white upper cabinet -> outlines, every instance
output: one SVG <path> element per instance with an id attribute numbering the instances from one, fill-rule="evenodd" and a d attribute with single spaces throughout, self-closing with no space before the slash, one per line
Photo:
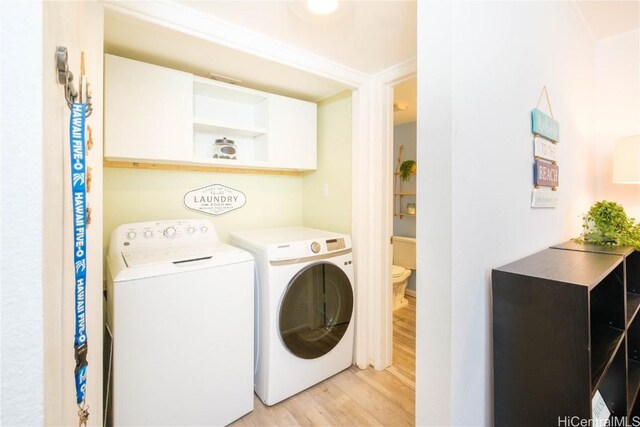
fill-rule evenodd
<path id="1" fill-rule="evenodd" d="M 105 145 L 104 154 L 106 158 L 129 160 L 158 160 L 167 162 L 190 160 L 192 155 L 193 79 L 191 74 L 110 55 L 105 55 Z"/>
<path id="2" fill-rule="evenodd" d="M 155 161 L 237 168 L 295 170 L 316 170 L 317 112 L 316 104 L 237 86 L 123 58 L 107 55 L 105 61 L 106 66 L 105 89 L 105 157 L 114 160 Z"/>
<path id="3" fill-rule="evenodd" d="M 269 158 L 271 163 L 279 167 L 311 170 L 317 168 L 317 104 L 271 94 L 269 98 L 269 118 L 268 122 L 269 134 Z"/>

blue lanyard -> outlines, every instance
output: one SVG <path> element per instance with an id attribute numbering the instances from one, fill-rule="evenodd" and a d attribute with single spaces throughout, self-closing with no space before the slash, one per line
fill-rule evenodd
<path id="1" fill-rule="evenodd" d="M 78 405 L 84 406 L 86 392 L 87 370 L 87 349 L 86 312 L 86 279 L 87 275 L 86 252 L 86 174 L 85 141 L 86 103 L 72 103 L 70 119 L 70 164 L 72 189 L 71 194 L 73 217 L 73 240 L 75 283 L 75 324 L 74 351 L 76 363 L 74 372 L 76 389 L 76 398 Z"/>

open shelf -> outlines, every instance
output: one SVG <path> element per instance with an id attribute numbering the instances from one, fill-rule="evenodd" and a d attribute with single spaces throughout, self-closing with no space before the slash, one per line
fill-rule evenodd
<path id="1" fill-rule="evenodd" d="M 408 181 L 403 181 L 401 172 L 399 172 L 400 166 L 402 163 L 402 157 L 403 145 L 400 145 L 399 149 L 398 162 L 397 168 L 394 172 L 394 184 L 393 203 L 394 217 L 398 217 L 401 221 L 405 217 L 415 217 L 416 213 L 408 213 L 409 205 L 413 205 L 411 210 L 415 210 L 415 199 L 417 195 L 416 190 L 416 185 L 415 181 L 411 182 L 411 177 L 415 176 L 417 172 L 411 172 Z M 405 197 L 409 197 L 412 203 L 407 203 Z"/>
<path id="2" fill-rule="evenodd" d="M 629 292 L 627 294 L 627 325 L 631 324 L 637 313 L 640 306 L 640 294 L 637 294 Z"/>
<path id="3" fill-rule="evenodd" d="M 629 406 L 632 406 L 632 403 L 636 400 L 640 386 L 640 361 L 630 360 L 628 362 L 628 386 Z"/>
<path id="4" fill-rule="evenodd" d="M 201 118 L 194 118 L 194 130 L 197 131 L 210 132 L 216 134 L 222 134 L 228 136 L 254 137 L 267 134 L 266 128 L 262 127 L 240 126 L 236 126 L 229 124 Z"/>
<path id="5" fill-rule="evenodd" d="M 624 331 L 601 325 L 596 324 L 591 326 L 591 357 L 592 393 L 599 388 L 603 375 L 613 361 L 614 356 L 620 345 L 624 336 Z"/>
<path id="6" fill-rule="evenodd" d="M 611 425 L 626 425 L 622 422 L 626 418 L 628 411 L 628 400 L 627 375 L 624 339 L 623 339 L 611 359 L 610 365 L 603 376 L 597 389 L 601 392 L 602 397 L 611 413 L 610 417 L 610 421 L 615 420 L 616 423 Z M 592 394 L 596 394 L 594 389 Z"/>
<path id="7" fill-rule="evenodd" d="M 247 168 L 258 169 L 269 168 L 269 164 L 266 162 L 252 161 L 248 161 L 238 162 L 237 160 L 227 159 L 205 158 L 203 157 L 193 158 L 193 163 L 197 164 L 215 166 L 219 166 L 237 168 Z"/>

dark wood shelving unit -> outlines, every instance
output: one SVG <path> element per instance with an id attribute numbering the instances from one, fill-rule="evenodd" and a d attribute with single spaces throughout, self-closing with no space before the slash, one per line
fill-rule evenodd
<path id="1" fill-rule="evenodd" d="M 587 421 L 592 417 L 592 398 L 598 390 L 616 422 L 640 412 L 637 398 L 640 387 L 640 318 L 637 314 L 640 306 L 640 254 L 627 246 L 618 248 L 577 243 L 570 241 L 542 251 L 494 270 L 492 274 L 493 346 L 494 370 L 494 413 L 496 426 L 525 426 L 558 425 L 559 418 L 576 416 Z"/>
<path id="2" fill-rule="evenodd" d="M 625 318 L 626 326 L 625 330 L 627 363 L 626 371 L 627 395 L 627 414 L 629 418 L 640 415 L 640 405 L 638 401 L 638 396 L 640 388 L 640 320 L 638 313 L 640 306 L 640 252 L 636 251 L 631 247 L 618 247 L 598 245 L 569 241 L 552 247 L 558 249 L 617 255 L 623 257 L 624 274 L 620 280 L 624 283 L 626 313 Z"/>

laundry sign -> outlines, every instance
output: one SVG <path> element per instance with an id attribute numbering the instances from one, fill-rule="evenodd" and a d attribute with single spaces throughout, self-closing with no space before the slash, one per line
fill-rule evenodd
<path id="1" fill-rule="evenodd" d="M 189 191 L 184 196 L 183 203 L 189 209 L 213 215 L 220 215 L 240 208 L 246 204 L 246 195 L 242 192 L 226 186 L 218 184 L 214 184 L 208 186 Z"/>

